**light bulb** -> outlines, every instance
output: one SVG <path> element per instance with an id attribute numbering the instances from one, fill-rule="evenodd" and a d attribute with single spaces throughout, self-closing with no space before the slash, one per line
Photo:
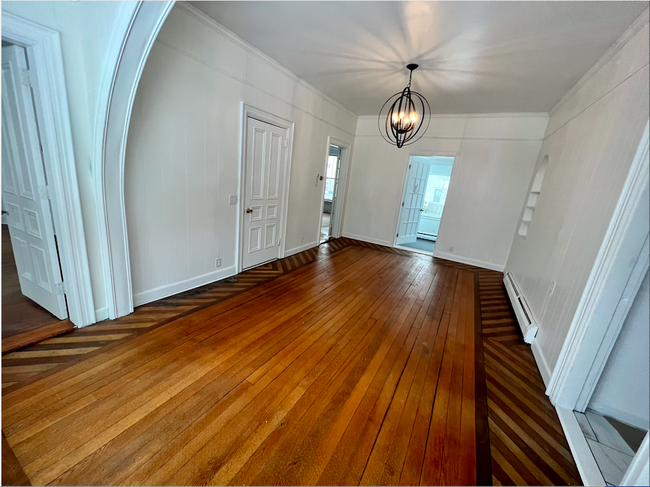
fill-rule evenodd
<path id="1" fill-rule="evenodd" d="M 402 112 L 399 114 L 399 118 L 402 119 L 404 118 L 404 112 Z"/>
<path id="2" fill-rule="evenodd" d="M 410 116 L 411 121 L 414 122 L 416 121 L 417 117 L 415 113 L 411 113 Z"/>

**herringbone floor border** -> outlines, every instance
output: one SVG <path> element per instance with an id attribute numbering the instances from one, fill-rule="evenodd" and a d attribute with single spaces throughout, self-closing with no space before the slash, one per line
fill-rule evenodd
<path id="1" fill-rule="evenodd" d="M 523 342 L 523 338 L 504 286 L 502 273 L 480 269 L 477 273 L 479 282 L 480 307 L 487 392 L 488 414 L 493 481 L 494 485 L 581 485 L 580 477 L 555 409 L 545 394 L 545 387 L 529 346 Z"/>
<path id="2" fill-rule="evenodd" d="M 497 485 L 580 485 L 580 478 L 555 411 L 544 392 L 544 386 L 530 349 L 523 341 L 503 285 L 501 273 L 435 258 L 436 263 L 473 272 L 477 283 L 477 325 L 482 331 L 481 350 L 477 350 L 477 361 L 484 361 L 484 377 L 477 374 L 477 380 L 485 392 L 487 414 L 478 411 L 476 416 L 488 417 L 485 432 L 479 432 L 477 422 L 477 436 L 490 437 L 484 448 L 477 452 L 477 470 L 486 471 L 488 475 L 479 477 L 479 482 Z M 109 320 L 38 343 L 3 356 L 3 393 L 18 389 L 25 385 L 179 318 L 246 291 L 353 245 L 410 257 L 427 258 L 410 252 L 345 238 L 331 240 L 320 246 L 239 274 L 236 282 L 220 281 L 139 307 L 131 315 L 115 320 Z M 487 470 L 478 462 L 487 462 Z"/>

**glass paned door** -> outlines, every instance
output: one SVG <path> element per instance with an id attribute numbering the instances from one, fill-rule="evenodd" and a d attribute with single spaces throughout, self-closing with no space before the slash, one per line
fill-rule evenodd
<path id="1" fill-rule="evenodd" d="M 331 236 L 333 227 L 334 213 L 336 201 L 341 162 L 341 151 L 339 147 L 332 145 L 329 153 L 325 178 L 324 203 L 321 224 L 321 241 L 327 240 Z"/>

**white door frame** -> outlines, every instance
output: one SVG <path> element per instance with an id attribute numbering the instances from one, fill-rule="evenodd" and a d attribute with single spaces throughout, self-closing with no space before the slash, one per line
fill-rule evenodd
<path id="1" fill-rule="evenodd" d="M 334 212 L 331 216 L 332 220 L 332 231 L 330 237 L 335 238 L 340 238 L 342 226 L 346 197 L 349 162 L 352 148 L 352 144 L 343 141 L 328 135 L 327 140 L 326 153 L 323 171 L 320 175 L 326 177 L 327 168 L 330 146 L 335 144 L 341 151 L 340 157 L 341 159 L 341 166 L 339 170 L 338 187 L 337 191 L 336 204 L 333 205 Z M 322 217 L 324 206 L 324 202 L 325 184 L 322 184 L 321 193 L 320 210 L 318 216 L 318 225 L 316 246 L 320 241 L 320 237 Z"/>
<path id="2" fill-rule="evenodd" d="M 93 171 L 97 210 L 100 250 L 107 307 L 107 317 L 113 319 L 133 312 L 133 299 L 124 197 L 124 169 L 127 138 L 132 109 L 139 81 L 151 48 L 166 18 L 174 5 L 174 1 L 135 1 L 121 3 L 114 29 L 109 44 L 104 71 L 100 80 L 94 142 L 95 152 Z"/>
<path id="3" fill-rule="evenodd" d="M 649 266 L 648 228 L 649 210 L 649 127 L 647 123 L 641 140 L 597 257 L 579 303 L 546 392 L 554 405 L 572 410 L 584 411 L 594 391 L 630 308 Z"/>
<path id="4" fill-rule="evenodd" d="M 287 148 L 283 165 L 284 178 L 282 182 L 282 209 L 280 213 L 280 235 L 281 239 L 278 251 L 278 259 L 284 258 L 286 246 L 286 233 L 292 159 L 295 125 L 293 121 L 288 120 L 242 102 L 240 106 L 240 125 L 239 184 L 239 193 L 237 205 L 237 209 L 239 216 L 237 220 L 237 230 L 238 240 L 236 251 L 237 273 L 242 272 L 243 268 L 244 220 L 245 215 L 244 208 L 245 187 L 246 183 L 245 176 L 245 160 L 247 125 L 248 117 L 285 129 L 287 133 Z"/>
<path id="5" fill-rule="evenodd" d="M 2 12 L 2 38 L 10 43 L 24 47 L 29 61 L 36 112 L 43 149 L 44 163 L 56 233 L 70 321 L 78 327 L 88 326 L 96 321 L 85 236 L 83 224 L 72 138 L 59 33 L 11 14 Z"/>
<path id="6" fill-rule="evenodd" d="M 398 248 L 405 249 L 411 251 L 418 252 L 418 250 L 407 247 L 401 247 L 396 243 L 400 217 L 401 215 L 401 204 L 404 199 L 406 188 L 409 166 L 413 157 L 446 157 L 453 158 L 452 172 L 450 178 L 450 182 L 447 194 L 447 199 L 452 194 L 455 179 L 454 176 L 459 158 L 459 152 L 435 151 L 419 151 L 415 152 L 410 152 L 405 165 L 402 171 L 403 186 L 403 190 L 399 197 L 397 204 L 398 211 L 393 225 L 393 239 L 392 246 Z M 440 237 L 443 232 L 443 226 L 445 213 L 444 208 L 440 223 L 438 236 L 436 244 Z M 434 249 L 433 256 L 436 257 L 439 250 L 437 244 Z M 430 253 L 426 252 L 426 255 L 431 255 Z"/>

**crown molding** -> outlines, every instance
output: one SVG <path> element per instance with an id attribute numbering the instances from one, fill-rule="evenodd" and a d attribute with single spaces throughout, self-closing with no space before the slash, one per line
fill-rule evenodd
<path id="1" fill-rule="evenodd" d="M 204 24 L 225 37 L 249 53 L 255 55 L 274 68 L 278 70 L 298 83 L 322 97 L 326 100 L 356 119 L 358 115 L 320 90 L 301 78 L 284 66 L 247 42 L 203 12 L 186 2 L 176 2 L 175 7 L 182 10 Z"/>
<path id="2" fill-rule="evenodd" d="M 596 62 L 576 83 L 569 91 L 562 96 L 562 97 L 550 111 L 549 114 L 551 116 L 572 97 L 605 65 L 649 22 L 649 9 L 647 8 L 607 50 Z"/>

